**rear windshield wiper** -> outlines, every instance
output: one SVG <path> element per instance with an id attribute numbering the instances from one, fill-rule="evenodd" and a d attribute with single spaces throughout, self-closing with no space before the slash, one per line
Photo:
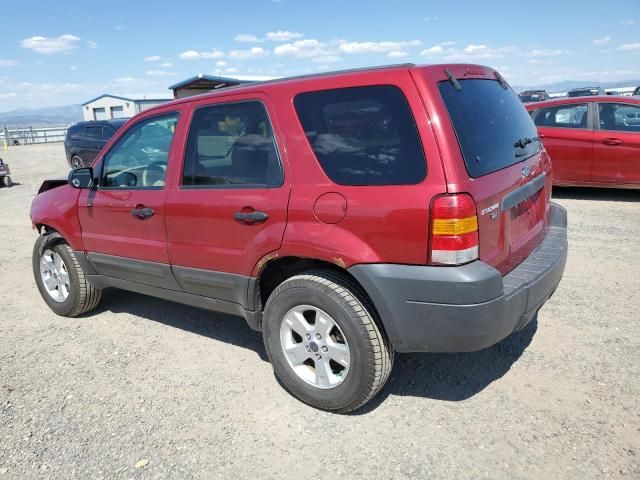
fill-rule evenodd
<path id="1" fill-rule="evenodd" d="M 523 137 L 517 140 L 514 144 L 514 148 L 525 149 L 527 145 L 528 145 L 534 142 L 539 142 L 539 137 L 535 136 L 537 137 Z M 516 151 L 515 157 L 516 156 L 517 157 L 522 156 L 527 154 L 527 153 L 526 149 L 525 151 Z"/>

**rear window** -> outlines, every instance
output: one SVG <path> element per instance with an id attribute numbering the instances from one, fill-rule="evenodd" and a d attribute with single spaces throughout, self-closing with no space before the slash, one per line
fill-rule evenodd
<path id="1" fill-rule="evenodd" d="M 455 131 L 468 173 L 473 179 L 505 168 L 522 161 L 538 152 L 539 142 L 535 125 L 516 94 L 510 89 L 504 89 L 498 81 L 478 79 L 459 80 L 461 90 L 456 90 L 453 84 L 448 81 L 439 83 L 439 89 Z"/>
<path id="2" fill-rule="evenodd" d="M 426 177 L 426 162 L 416 125 L 408 104 L 402 92 L 395 86 L 368 86 L 303 93 L 296 96 L 294 102 L 297 113 L 308 140 L 321 166 L 329 178 L 336 183 L 344 185 L 400 185 L 420 183 Z"/>

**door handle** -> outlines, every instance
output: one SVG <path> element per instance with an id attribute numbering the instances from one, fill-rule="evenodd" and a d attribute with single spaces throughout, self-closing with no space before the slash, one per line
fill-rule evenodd
<path id="1" fill-rule="evenodd" d="M 610 145 L 619 145 L 623 144 L 623 141 L 619 139 L 615 138 L 605 138 L 601 141 L 605 144 Z"/>
<path id="2" fill-rule="evenodd" d="M 262 222 L 267 220 L 269 216 L 266 212 L 261 211 L 245 212 L 239 211 L 234 214 L 235 220 L 243 222 L 248 223 Z"/>
<path id="3" fill-rule="evenodd" d="M 136 217 L 140 219 L 145 219 L 150 217 L 154 215 L 154 213 L 155 213 L 153 209 L 146 207 L 142 207 L 144 208 L 135 208 L 131 210 L 131 214 Z"/>

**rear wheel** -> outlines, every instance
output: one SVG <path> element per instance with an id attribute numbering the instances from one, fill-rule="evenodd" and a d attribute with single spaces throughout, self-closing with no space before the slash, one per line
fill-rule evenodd
<path id="1" fill-rule="evenodd" d="M 71 165 L 73 169 L 77 169 L 85 167 L 84 166 L 84 164 L 82 160 L 78 155 L 74 155 L 71 160 Z"/>
<path id="2" fill-rule="evenodd" d="M 384 385 L 390 374 L 394 352 L 374 320 L 373 313 L 357 287 L 346 278 L 331 272 L 315 271 L 288 279 L 276 288 L 267 301 L 264 317 L 263 336 L 267 352 L 277 376 L 288 390 L 297 398 L 317 408 L 344 413 L 357 409 L 371 399 Z"/>
<path id="3" fill-rule="evenodd" d="M 41 294 L 46 303 L 56 314 L 71 317 L 80 315 L 93 309 L 99 304 L 101 297 L 101 290 L 94 287 L 87 279 L 75 256 L 73 251 L 66 243 L 60 243 L 52 246 L 46 245 L 42 249 L 40 242 L 37 242 L 33 253 L 33 270 L 36 283 Z"/>
<path id="4" fill-rule="evenodd" d="M 13 184 L 12 180 L 10 176 L 7 176 L 3 177 L 3 182 L 6 187 L 11 187 Z"/>

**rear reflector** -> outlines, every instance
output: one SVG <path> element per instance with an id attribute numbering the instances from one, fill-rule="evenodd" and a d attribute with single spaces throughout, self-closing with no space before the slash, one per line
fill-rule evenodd
<path id="1" fill-rule="evenodd" d="M 433 201 L 431 209 L 431 230 L 430 241 L 429 264 L 436 265 L 459 265 L 478 259 L 478 251 L 479 237 L 475 203 L 469 194 L 453 194 L 438 197 Z"/>

